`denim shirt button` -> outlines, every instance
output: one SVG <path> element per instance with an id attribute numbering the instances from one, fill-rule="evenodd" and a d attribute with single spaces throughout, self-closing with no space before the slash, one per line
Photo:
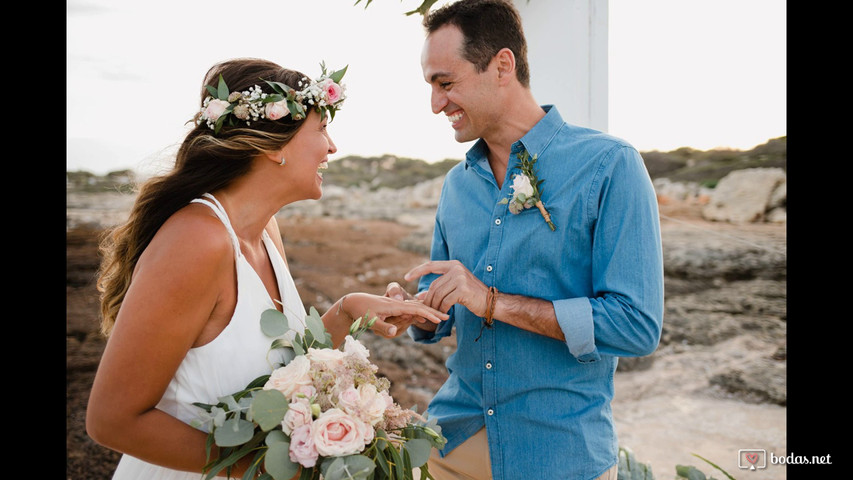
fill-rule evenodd
<path id="1" fill-rule="evenodd" d="M 488 265 L 486 268 L 487 271 L 490 272 L 494 269 L 493 268 L 491 265 Z"/>
<path id="2" fill-rule="evenodd" d="M 487 414 L 491 416 L 492 415 L 494 414 L 494 410 L 490 408 L 490 409 L 487 410 Z"/>
<path id="3" fill-rule="evenodd" d="M 487 362 L 485 365 L 486 369 L 490 369 L 492 368 L 492 364 L 491 362 Z"/>
<path id="4" fill-rule="evenodd" d="M 502 219 L 499 218 L 495 219 L 495 225 L 501 225 L 501 220 Z"/>

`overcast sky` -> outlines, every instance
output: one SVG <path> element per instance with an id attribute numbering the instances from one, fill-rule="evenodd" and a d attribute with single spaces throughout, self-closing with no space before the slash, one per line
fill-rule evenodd
<path id="1" fill-rule="evenodd" d="M 430 112 L 428 87 L 422 78 L 419 60 L 423 36 L 419 15 L 402 15 L 419 4 L 419 0 L 373 0 L 368 9 L 352 0 L 145 0 L 67 0 L 67 170 L 86 170 L 99 174 L 126 168 L 150 172 L 169 167 L 168 157 L 188 127 L 183 124 L 197 111 L 199 89 L 204 74 L 215 61 L 241 56 L 263 57 L 316 78 L 322 60 L 331 70 L 350 65 L 345 80 L 348 98 L 329 130 L 340 151 L 333 158 L 349 155 L 375 156 L 386 154 L 437 161 L 447 158 L 461 159 L 470 144 L 456 143 L 447 120 Z M 608 131 L 631 142 L 638 150 L 670 150 L 683 146 L 705 150 L 718 147 L 748 149 L 786 133 L 786 2 L 777 0 L 609 0 L 609 68 Z"/>

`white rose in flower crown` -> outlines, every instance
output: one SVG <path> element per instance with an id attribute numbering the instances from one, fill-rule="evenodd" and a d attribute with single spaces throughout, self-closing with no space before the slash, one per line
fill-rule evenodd
<path id="1" fill-rule="evenodd" d="M 203 116 L 207 119 L 211 121 L 215 122 L 230 105 L 228 102 L 222 100 L 216 99 L 211 99 L 208 104 L 203 111 Z"/>
<path id="2" fill-rule="evenodd" d="M 326 348 L 322 349 L 309 348 L 308 350 L 307 357 L 312 361 L 322 364 L 328 368 L 332 368 L 335 366 L 343 364 L 343 360 L 346 354 L 342 351 L 335 349 Z"/>
<path id="3" fill-rule="evenodd" d="M 350 455 L 360 453 L 366 444 L 365 439 L 368 435 L 367 430 L 371 430 L 371 437 L 373 429 L 360 420 L 349 415 L 339 408 L 332 408 L 322 413 L 312 424 L 312 434 L 314 446 L 319 454 L 326 457 Z"/>
<path id="4" fill-rule="evenodd" d="M 350 335 L 347 335 L 345 338 L 344 348 L 343 349 L 344 353 L 348 354 L 352 354 L 356 355 L 365 360 L 367 360 L 370 355 L 369 350 L 360 342 L 355 339 Z"/>
<path id="5" fill-rule="evenodd" d="M 525 175 L 519 174 L 514 176 L 512 188 L 514 192 L 514 197 L 518 197 L 519 194 L 523 194 L 527 197 L 533 196 L 534 192 L 533 187 L 531 184 L 530 179 Z"/>
<path id="6" fill-rule="evenodd" d="M 277 102 L 267 103 L 264 108 L 265 115 L 267 119 L 273 120 L 277 120 L 286 116 L 290 114 L 287 104 L 286 100 L 282 100 Z"/>
<path id="7" fill-rule="evenodd" d="M 281 423 L 282 429 L 285 434 L 289 435 L 298 428 L 304 425 L 312 423 L 313 420 L 311 404 L 306 401 L 299 401 L 290 403 Z"/>
<path id="8" fill-rule="evenodd" d="M 310 369 L 311 365 L 309 359 L 304 356 L 297 356 L 288 364 L 273 371 L 263 388 L 265 390 L 273 389 L 278 390 L 284 394 L 286 398 L 290 399 L 297 390 L 301 387 L 313 385 L 313 381 L 310 375 Z"/>

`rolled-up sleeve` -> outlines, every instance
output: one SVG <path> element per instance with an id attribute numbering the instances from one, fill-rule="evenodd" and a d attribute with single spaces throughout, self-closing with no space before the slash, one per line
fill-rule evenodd
<path id="1" fill-rule="evenodd" d="M 662 328 L 663 306 L 663 262 L 657 201 L 651 181 L 639 153 L 632 147 L 615 148 L 603 164 L 594 182 L 596 198 L 588 204 L 590 217 L 595 219 L 593 238 L 592 265 L 593 297 L 588 300 L 592 313 L 591 327 L 585 313 L 572 313 L 580 317 L 561 321 L 561 326 L 565 324 L 571 330 L 565 330 L 567 338 L 579 336 L 578 340 L 570 340 L 570 347 L 577 342 L 585 347 L 578 351 L 585 355 L 590 330 L 594 330 L 595 348 L 601 353 L 626 357 L 648 355 L 657 348 Z"/>
<path id="2" fill-rule="evenodd" d="M 600 356 L 596 350 L 595 343 L 592 306 L 587 298 L 575 298 L 552 301 L 559 325 L 564 334 L 570 353 L 582 363 L 599 360 Z"/>

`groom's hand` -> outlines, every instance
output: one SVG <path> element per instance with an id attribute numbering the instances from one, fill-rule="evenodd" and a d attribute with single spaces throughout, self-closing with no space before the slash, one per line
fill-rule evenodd
<path id="1" fill-rule="evenodd" d="M 482 316 L 486 315 L 489 288 L 468 270 L 461 262 L 454 260 L 448 261 L 429 261 L 412 269 L 404 275 L 404 280 L 411 281 L 427 274 L 436 274 L 441 275 L 434 280 L 422 300 L 426 305 L 445 313 L 455 304 L 460 304 L 466 307 L 475 315 Z"/>
<path id="2" fill-rule="evenodd" d="M 401 316 L 388 317 L 384 319 L 385 323 L 391 324 L 397 327 L 395 335 L 386 335 L 385 338 L 393 338 L 399 336 L 407 330 L 410 325 L 414 325 L 420 328 L 427 330 L 434 331 L 436 326 L 433 322 L 429 321 L 423 317 L 411 315 L 399 315 Z M 412 301 L 422 301 L 423 295 L 415 296 L 406 291 L 398 282 L 391 282 L 386 287 L 385 296 L 394 299 Z"/>

